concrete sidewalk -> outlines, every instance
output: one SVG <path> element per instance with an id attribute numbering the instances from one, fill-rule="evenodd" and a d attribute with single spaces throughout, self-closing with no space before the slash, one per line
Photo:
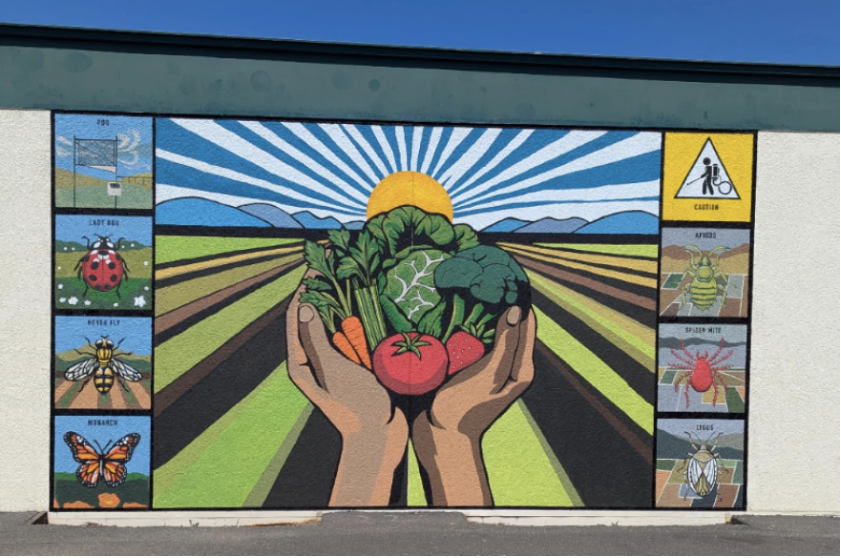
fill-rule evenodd
<path id="1" fill-rule="evenodd" d="M 27 524 L 34 513 L 0 513 L 0 554 L 138 555 L 191 554 L 206 555 L 227 554 L 286 555 L 338 554 L 346 555 L 419 554 L 473 555 L 478 554 L 535 555 L 700 555 L 839 555 L 839 519 L 834 517 L 739 516 L 733 525 L 682 527 L 521 527 L 469 524 L 461 514 L 441 512 L 402 514 L 348 512 L 326 514 L 321 522 L 297 526 L 190 528 L 149 528 L 71 527 Z"/>

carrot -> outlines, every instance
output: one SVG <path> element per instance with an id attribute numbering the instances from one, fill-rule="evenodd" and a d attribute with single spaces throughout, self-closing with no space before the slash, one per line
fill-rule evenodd
<path id="1" fill-rule="evenodd" d="M 370 370 L 372 366 L 366 340 L 364 328 L 360 319 L 355 316 L 351 316 L 341 321 L 341 328 L 353 348 L 361 359 L 361 363 Z"/>
<path id="2" fill-rule="evenodd" d="M 357 355 L 347 337 L 344 333 L 337 331 L 333 335 L 332 340 L 334 344 L 339 349 L 342 354 L 357 364 L 362 364 L 358 355 Z"/>

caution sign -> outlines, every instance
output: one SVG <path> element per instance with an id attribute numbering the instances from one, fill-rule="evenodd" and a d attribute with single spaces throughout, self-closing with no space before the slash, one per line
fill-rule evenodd
<path id="1" fill-rule="evenodd" d="M 707 199 L 739 199 L 737 191 L 711 140 L 707 139 L 693 166 L 691 167 L 676 196 L 678 198 Z"/>
<path id="2" fill-rule="evenodd" d="M 663 219 L 674 221 L 703 221 L 750 222 L 753 187 L 754 134 L 698 133 L 666 133 L 664 141 L 663 194 Z"/>

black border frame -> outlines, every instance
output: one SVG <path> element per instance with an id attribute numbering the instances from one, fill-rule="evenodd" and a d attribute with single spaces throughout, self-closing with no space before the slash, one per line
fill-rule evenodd
<path id="1" fill-rule="evenodd" d="M 186 228 L 155 225 L 155 208 L 157 172 L 154 151 L 157 141 L 156 119 L 175 117 L 186 119 L 243 120 L 272 122 L 331 123 L 370 125 L 389 125 L 494 128 L 629 131 L 661 133 L 659 225 L 657 235 L 627 235 L 622 239 L 588 237 L 593 240 L 609 240 L 613 243 L 648 243 L 656 239 L 658 245 L 656 303 L 654 384 L 651 507 L 548 507 L 494 506 L 487 508 L 461 508 L 428 506 L 424 508 L 405 507 L 329 508 L 334 511 L 375 510 L 405 511 L 410 510 L 448 510 L 471 509 L 548 511 L 722 511 L 743 511 L 747 509 L 750 384 L 751 319 L 753 312 L 753 289 L 758 129 L 714 129 L 585 125 L 567 126 L 540 124 L 482 124 L 438 121 L 432 122 L 322 118 L 271 117 L 194 114 L 131 113 L 120 111 L 51 110 L 51 249 L 51 301 L 50 404 L 50 466 L 49 511 L 62 513 L 62 509 L 54 507 L 55 422 L 58 415 L 97 415 L 150 416 L 150 447 L 149 508 L 145 510 L 125 510 L 85 509 L 72 512 L 133 512 L 170 511 L 174 512 L 281 511 L 324 511 L 325 507 L 297 508 L 249 508 L 243 507 L 221 508 L 154 508 L 154 471 L 151 467 L 151 456 L 154 449 L 154 382 L 156 367 L 154 342 L 152 349 L 152 400 L 150 410 L 56 410 L 54 397 L 55 317 L 59 315 L 122 315 L 151 317 L 154 332 L 155 284 L 155 238 L 159 235 L 186 233 Z M 125 312 L 57 310 L 55 306 L 55 238 L 56 216 L 62 214 L 90 214 L 140 216 L 152 215 L 152 305 L 150 310 Z M 149 117 L 152 123 L 152 203 L 152 209 L 116 210 L 73 208 L 55 208 L 55 117 L 59 114 Z M 750 246 L 749 262 L 748 313 L 747 318 L 661 318 L 660 313 L 660 279 L 662 232 L 665 227 L 692 228 L 728 228 L 749 230 Z M 745 414 L 715 413 L 659 413 L 658 408 L 657 385 L 657 356 L 659 348 L 659 324 L 664 323 L 691 323 L 747 324 Z M 657 422 L 658 418 L 744 419 L 744 452 L 742 506 L 738 508 L 673 508 L 656 506 Z M 706 134 L 749 134 L 753 136 L 750 222 L 681 221 L 663 221 L 665 144 L 666 134 L 671 132 Z M 269 229 L 252 229 L 240 227 L 189 227 L 191 234 L 247 236 L 289 237 L 291 233 Z M 295 237 L 321 238 L 324 232 L 312 230 L 302 235 L 300 231 L 294 233 Z M 545 235 L 540 238 L 561 241 L 581 238 L 566 234 L 553 237 Z"/>
<path id="2" fill-rule="evenodd" d="M 55 463 L 56 425 L 58 416 L 122 416 L 145 417 L 149 418 L 149 451 L 150 455 L 149 480 L 149 507 L 145 510 L 110 510 L 113 511 L 148 511 L 152 509 L 153 493 L 151 461 L 153 438 L 154 379 L 155 373 L 153 332 L 154 326 L 155 290 L 154 286 L 155 254 L 154 243 L 155 199 L 155 124 L 156 118 L 150 116 L 153 148 L 152 159 L 152 207 L 148 209 L 56 208 L 56 145 L 55 130 L 56 114 L 78 114 L 92 117 L 100 115 L 114 115 L 146 118 L 146 116 L 121 113 L 61 111 L 51 111 L 50 119 L 51 125 L 51 166 L 50 170 L 51 196 L 51 225 L 52 229 L 51 248 L 51 294 L 50 298 L 51 312 L 51 350 L 49 367 L 50 395 L 50 465 L 49 490 L 50 500 L 48 509 L 52 512 L 63 511 L 55 506 Z M 55 298 L 56 252 L 55 248 L 57 219 L 58 215 L 99 215 L 149 218 L 152 242 L 150 294 L 150 310 L 60 309 L 56 308 Z M 150 409 L 57 409 L 55 398 L 55 345 L 56 339 L 55 328 L 57 316 L 124 317 L 145 317 L 150 319 L 151 363 L 151 400 Z M 72 511 L 109 511 L 101 508 Z"/>

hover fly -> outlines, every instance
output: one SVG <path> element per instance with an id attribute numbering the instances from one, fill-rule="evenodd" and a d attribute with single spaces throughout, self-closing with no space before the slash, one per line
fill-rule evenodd
<path id="1" fill-rule="evenodd" d="M 115 353 L 119 350 L 119 345 L 124 339 L 116 345 L 106 336 L 102 336 L 95 344 L 86 338 L 90 347 L 94 350 L 94 354 L 77 350 L 80 354 L 91 357 L 68 368 L 65 373 L 65 378 L 70 381 L 85 380 L 79 390 L 83 389 L 92 376 L 96 389 L 102 394 L 108 393 L 118 378 L 123 388 L 128 391 L 125 381 L 137 382 L 141 380 L 141 375 L 139 371 L 115 357 Z M 121 356 L 131 354 L 120 350 Z"/>

